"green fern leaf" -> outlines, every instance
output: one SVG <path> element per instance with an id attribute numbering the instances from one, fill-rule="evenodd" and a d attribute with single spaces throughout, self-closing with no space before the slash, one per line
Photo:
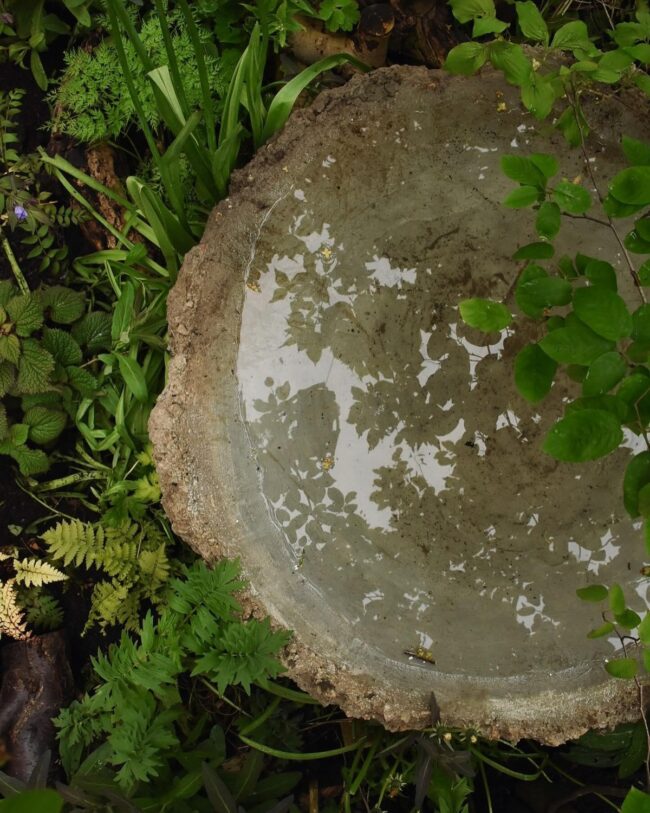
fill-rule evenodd
<path id="1" fill-rule="evenodd" d="M 27 587 L 36 586 L 41 586 L 47 584 L 66 580 L 68 576 L 48 563 L 34 558 L 14 561 L 16 575 L 16 583 L 23 584 Z"/>
<path id="2" fill-rule="evenodd" d="M 30 426 L 29 437 L 33 442 L 40 445 L 48 443 L 58 437 L 65 427 L 67 421 L 67 417 L 65 413 L 59 410 L 52 410 L 42 406 L 35 406 L 28 410 L 24 415 L 24 422 Z"/>
<path id="3" fill-rule="evenodd" d="M 18 292 L 16 286 L 9 280 L 0 280 L 0 306 L 5 307 L 11 298 L 15 296 Z"/>
<path id="4" fill-rule="evenodd" d="M 44 541 L 52 558 L 56 560 L 63 560 L 63 565 L 67 566 L 73 561 L 77 568 L 84 564 L 88 568 L 94 563 L 96 551 L 103 546 L 104 536 L 103 530 L 100 525 L 96 531 L 92 524 L 85 524 L 77 519 L 58 523 L 55 527 L 42 534 L 40 538 Z"/>
<path id="5" fill-rule="evenodd" d="M 69 333 L 60 329 L 55 329 L 45 328 L 42 337 L 42 346 L 51 353 L 56 362 L 64 366 L 74 365 L 75 366 L 81 364 L 83 358 L 81 349 L 79 345 Z"/>
<path id="6" fill-rule="evenodd" d="M 0 363 L 0 398 L 4 397 L 11 389 L 14 385 L 16 373 L 15 367 L 7 361 L 2 360 Z"/>
<path id="7" fill-rule="evenodd" d="M 18 367 L 18 376 L 16 384 L 17 393 L 24 394 L 41 392 L 50 388 L 50 375 L 54 369 L 55 363 L 51 354 L 32 339 L 25 339 L 22 344 L 22 351 Z"/>
<path id="8" fill-rule="evenodd" d="M 39 302 L 31 293 L 14 297 L 6 304 L 6 310 L 14 324 L 16 334 L 21 337 L 28 337 L 42 326 L 43 322 L 43 312 Z"/>
<path id="9" fill-rule="evenodd" d="M 83 293 L 61 286 L 52 286 L 52 287 L 41 289 L 40 294 L 41 302 L 50 320 L 56 323 L 63 324 L 71 324 L 82 316 L 84 309 L 85 299 Z"/>
<path id="10" fill-rule="evenodd" d="M 25 621 L 23 617 L 23 612 L 17 602 L 17 595 L 15 591 L 14 580 L 12 579 L 3 583 L 0 587 L 0 635 L 6 635 L 17 640 L 26 640 L 31 637 L 31 633 L 28 629 Z"/>
<path id="11" fill-rule="evenodd" d="M 15 444 L 11 438 L 0 441 L 0 455 L 4 454 L 12 457 L 17 464 L 21 473 L 26 477 L 46 472 L 49 468 L 49 460 L 46 454 L 42 450 L 32 449 L 22 444 Z"/>
<path id="12" fill-rule="evenodd" d="M 87 314 L 73 327 L 72 334 L 77 342 L 82 346 L 87 348 L 90 353 L 94 353 L 103 350 L 110 349 L 111 345 L 111 329 L 112 319 L 110 315 L 102 312 L 95 311 Z"/>
<path id="13" fill-rule="evenodd" d="M 7 335 L 0 335 L 0 359 L 3 359 L 12 364 L 17 365 L 19 361 L 21 353 L 21 343 L 17 336 L 13 334 Z"/>
<path id="14" fill-rule="evenodd" d="M 63 623 L 63 611 L 58 601 L 52 596 L 43 593 L 37 589 L 33 589 L 26 591 L 21 597 L 21 604 L 25 613 L 26 619 L 30 626 L 38 631 L 45 632 L 54 630 L 60 628 Z"/>
<path id="15" fill-rule="evenodd" d="M 154 602 L 157 600 L 157 593 L 162 585 L 168 581 L 170 573 L 170 567 L 166 552 L 166 546 L 164 542 L 154 550 L 142 550 L 138 558 L 138 564 L 142 575 L 141 580 L 147 597 Z"/>
<path id="16" fill-rule="evenodd" d="M 102 581 L 95 584 L 91 597 L 91 607 L 86 625 L 84 629 L 84 633 L 96 623 L 102 631 L 108 626 L 129 620 L 132 614 L 132 606 L 129 601 L 130 597 L 129 585 L 114 581 Z"/>

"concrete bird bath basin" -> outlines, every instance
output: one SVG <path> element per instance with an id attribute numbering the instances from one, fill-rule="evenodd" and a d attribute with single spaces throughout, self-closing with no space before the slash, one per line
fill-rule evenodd
<path id="1" fill-rule="evenodd" d="M 296 632 L 284 658 L 292 678 L 324 702 L 338 702 L 352 715 L 377 719 L 393 729 L 426 726 L 433 691 L 445 724 L 476 727 L 489 735 L 559 743 L 593 726 L 608 726 L 638 715 L 634 685 L 607 677 L 602 660 L 615 652 L 613 641 L 587 641 L 586 632 L 598 622 L 597 610 L 575 598 L 575 589 L 590 582 L 621 582 L 640 609 L 645 607 L 645 585 L 639 574 L 641 539 L 623 510 L 620 483 L 630 448 L 620 450 L 604 464 L 562 465 L 540 452 L 541 438 L 561 411 L 567 385 L 560 379 L 542 408 L 531 408 L 516 392 L 512 379 L 512 358 L 531 336 L 503 334 L 491 345 L 461 322 L 456 304 L 471 295 L 506 299 L 519 269 L 511 254 L 535 236 L 530 212 L 509 212 L 499 204 L 514 185 L 499 172 L 502 153 L 554 152 L 569 180 L 584 172 L 580 154 L 518 107 L 516 93 L 493 74 L 467 80 L 412 68 L 393 68 L 355 79 L 342 89 L 322 94 L 308 110 L 300 112 L 233 182 L 231 197 L 215 209 L 201 244 L 189 254 L 169 302 L 172 358 L 168 385 L 154 413 L 151 428 L 167 512 L 177 532 L 206 559 L 238 555 L 250 584 L 248 606 Z M 648 122 L 621 104 L 609 101 L 591 109 L 593 167 L 602 184 L 623 166 L 618 143 L 621 133 L 642 137 Z M 577 220 L 561 231 L 557 249 L 619 261 L 616 243 L 607 228 Z M 420 645 L 433 653 L 435 664 L 406 655 Z"/>

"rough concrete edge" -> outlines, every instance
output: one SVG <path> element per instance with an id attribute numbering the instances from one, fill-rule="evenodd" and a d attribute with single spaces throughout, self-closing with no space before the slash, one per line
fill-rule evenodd
<path id="1" fill-rule="evenodd" d="M 337 114 L 339 107 L 355 100 L 361 104 L 373 96 L 373 90 L 384 96 L 406 82 L 429 87 L 443 84 L 448 87 L 464 78 L 422 68 L 394 67 L 355 77 L 343 87 L 323 92 L 310 107 L 294 112 L 288 125 L 258 153 L 246 167 L 234 174 L 229 198 L 221 202 L 212 215 L 201 244 L 188 253 L 168 303 L 171 358 L 168 383 L 151 416 L 150 430 L 163 496 L 163 504 L 176 533 L 208 561 L 239 554 L 229 532 L 216 534 L 197 509 L 197 483 L 195 461 L 185 455 L 195 436 L 195 424 L 184 419 L 188 411 L 186 382 L 193 379 L 190 360 L 196 345 L 204 345 L 208 328 L 192 315 L 207 275 L 214 276 L 219 259 L 206 250 L 213 231 L 228 238 L 228 224 L 248 209 L 252 213 L 266 207 L 261 194 L 285 154 L 299 140 L 303 129 Z M 596 686 L 569 693 L 550 690 L 517 702 L 497 700 L 488 704 L 470 697 L 445 709 L 442 722 L 451 727 L 470 727 L 489 737 L 510 739 L 532 738 L 553 746 L 577 737 L 592 728 L 607 728 L 639 718 L 639 700 L 636 687 L 629 682 L 610 679 Z M 350 716 L 376 720 L 392 731 L 424 727 L 430 725 L 430 712 L 420 692 L 380 691 L 370 675 L 357 673 L 331 662 L 308 645 L 294 638 L 282 654 L 290 678 L 325 705 L 337 704 Z M 251 588 L 241 596 L 246 613 L 257 616 L 267 615 L 267 610 Z M 219 337 L 236 347 L 238 336 L 223 325 Z"/>

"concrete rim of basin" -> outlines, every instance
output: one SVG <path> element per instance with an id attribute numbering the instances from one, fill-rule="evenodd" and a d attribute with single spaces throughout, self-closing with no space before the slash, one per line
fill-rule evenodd
<path id="1" fill-rule="evenodd" d="M 285 129 L 258 153 L 249 165 L 234 175 L 229 196 L 211 214 L 203 241 L 188 254 L 168 304 L 171 357 L 168 384 L 151 416 L 150 429 L 165 508 L 176 533 L 208 562 L 223 557 L 241 557 L 245 576 L 250 578 L 251 564 L 244 553 L 245 528 L 236 506 L 242 495 L 237 491 L 230 449 L 231 437 L 227 422 L 239 412 L 235 372 L 243 292 L 242 278 L 232 268 L 243 267 L 251 247 L 251 224 L 260 221 L 277 186 L 285 155 L 293 149 L 300 149 L 305 132 L 316 127 L 325 134 L 348 105 L 361 105 L 410 83 L 433 90 L 467 80 L 437 71 L 403 67 L 383 69 L 365 77 L 356 77 L 342 88 L 322 93 L 310 108 L 295 112 Z M 639 718 L 639 701 L 635 685 L 629 681 L 605 679 L 571 690 L 550 684 L 530 694 L 491 696 L 487 688 L 459 686 L 444 688 L 441 721 L 445 726 L 471 728 L 487 736 L 510 739 L 531 738 L 552 745 L 577 737 L 590 728 L 609 727 Z M 355 667 L 326 651 L 312 637 L 296 635 L 282 656 L 289 675 L 299 686 L 325 704 L 337 703 L 349 716 L 377 720 L 391 730 L 417 729 L 431 725 L 430 693 L 387 685 L 381 678 L 382 660 L 370 657 L 366 668 Z M 254 579 L 243 598 L 246 611 L 257 616 L 268 615 L 281 626 L 284 619 L 255 589 Z M 510 104 L 516 104 L 516 92 L 504 84 L 502 94 Z"/>

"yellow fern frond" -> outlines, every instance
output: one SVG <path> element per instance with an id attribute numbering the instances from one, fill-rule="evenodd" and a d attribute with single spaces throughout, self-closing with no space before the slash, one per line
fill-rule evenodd
<path id="1" fill-rule="evenodd" d="M 50 555 L 55 559 L 62 559 L 64 567 L 73 562 L 78 567 L 84 563 L 87 568 L 94 564 L 98 553 L 103 548 L 104 540 L 104 529 L 100 526 L 82 522 L 78 520 L 58 523 L 54 528 L 45 532 L 41 537 L 46 544 Z"/>
<path id="2" fill-rule="evenodd" d="M 10 548 L 6 548 L 2 551 L 0 551 L 0 561 L 7 561 L 16 558 L 17 554 L 17 550 L 14 546 Z"/>
<path id="3" fill-rule="evenodd" d="M 150 599 L 155 601 L 156 597 L 156 591 L 169 579 L 170 573 L 170 567 L 168 559 L 166 555 L 166 546 L 164 541 L 159 547 L 153 550 L 143 550 L 138 558 L 138 563 L 141 574 L 141 581 L 146 595 Z"/>
<path id="4" fill-rule="evenodd" d="M 17 596 L 14 588 L 15 580 L 11 579 L 0 586 L 0 635 L 7 635 L 17 640 L 26 640 L 31 637 L 31 633 L 28 629 L 25 621 L 23 617 L 23 612 L 17 603 Z"/>
<path id="5" fill-rule="evenodd" d="M 31 558 L 20 561 L 16 560 L 14 563 L 16 574 L 15 581 L 28 587 L 33 586 L 40 586 L 51 583 L 66 580 L 68 576 L 48 563 L 35 558 Z"/>

